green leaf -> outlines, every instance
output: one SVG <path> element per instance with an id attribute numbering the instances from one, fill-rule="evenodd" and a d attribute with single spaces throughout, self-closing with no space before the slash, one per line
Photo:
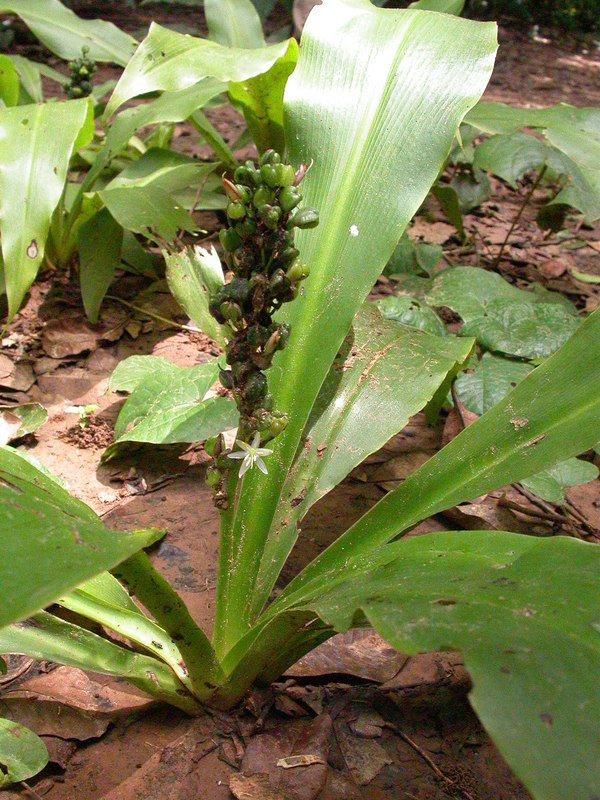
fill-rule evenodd
<path id="1" fill-rule="evenodd" d="M 155 658 L 126 649 L 86 629 L 65 621 L 46 612 L 40 612 L 24 622 L 0 628 L 0 648 L 2 652 L 23 654 L 41 660 L 48 660 L 82 669 L 125 678 L 131 683 L 150 694 L 191 713 L 199 711 L 197 705 L 170 668 Z"/>
<path id="2" fill-rule="evenodd" d="M 89 48 L 89 57 L 97 61 L 113 62 L 123 66 L 127 64 L 136 46 L 136 41 L 111 23 L 100 20 L 86 20 L 80 18 L 56 0 L 0 0 L 0 13 L 16 13 L 39 40 L 57 55 L 64 59 L 74 59 L 81 56 L 82 46 Z"/>
<path id="3" fill-rule="evenodd" d="M 109 379 L 108 390 L 112 392 L 125 392 L 132 393 L 138 385 L 153 376 L 165 376 L 165 380 L 170 376 L 174 365 L 167 358 L 148 355 L 142 356 L 132 356 L 119 363 Z"/>
<path id="4" fill-rule="evenodd" d="M 52 215 L 61 198 L 71 156 L 78 148 L 91 140 L 93 133 L 93 113 L 91 104 L 87 99 L 42 105 L 30 105 L 0 110 L 0 193 L 3 199 L 0 209 L 0 227 L 10 322 L 36 276 L 42 262 Z"/>
<path id="5" fill-rule="evenodd" d="M 332 586 L 339 571 L 360 563 L 362 569 L 380 562 L 381 552 L 376 549 L 418 522 L 440 511 L 512 483 L 521 481 L 568 458 L 593 447 L 600 438 L 600 371 L 596 368 L 600 357 L 600 311 L 582 322 L 568 342 L 516 386 L 511 393 L 470 426 L 389 494 L 304 570 L 286 589 L 272 606 L 273 612 L 295 595 L 300 596 Z"/>
<path id="6" fill-rule="evenodd" d="M 4 54 L 0 54 L 0 98 L 6 106 L 15 106 L 18 102 L 20 91 L 19 77 L 14 65 L 10 58 Z"/>
<path id="7" fill-rule="evenodd" d="M 480 96 L 488 80 L 496 51 L 495 26 L 414 10 L 378 10 L 365 0 L 331 0 L 313 9 L 304 28 L 299 64 L 287 83 L 285 98 L 286 137 L 291 161 L 296 165 L 313 163 L 301 186 L 307 206 L 318 209 L 322 218 L 318 228 L 297 233 L 296 244 L 311 270 L 304 292 L 282 315 L 292 326 L 292 345 L 279 354 L 269 376 L 276 409 L 289 414 L 288 428 L 274 441 L 273 467 L 266 476 L 247 473 L 236 515 L 234 539 L 241 542 L 235 564 L 235 591 L 224 590 L 229 598 L 216 627 L 220 636 L 233 642 L 245 628 L 254 580 L 284 482 L 317 394 L 358 310 L 391 255 L 405 227 L 420 206 L 445 161 L 462 118 Z"/>
<path id="8" fill-rule="evenodd" d="M 571 458 L 537 474 L 523 481 L 522 484 L 539 497 L 548 502 L 559 504 L 564 504 L 565 500 L 564 488 L 585 484 L 595 480 L 599 474 L 599 470 L 594 464 L 575 458 Z"/>
<path id="9" fill-rule="evenodd" d="M 126 187 L 122 186 L 102 190 L 98 194 L 116 221 L 124 228 L 152 239 L 156 235 L 166 242 L 171 242 L 180 230 L 192 232 L 195 224 L 189 214 L 164 190 L 152 185 L 140 186 L 134 184 Z"/>
<path id="10" fill-rule="evenodd" d="M 205 400 L 205 395 L 218 378 L 218 363 L 214 361 L 192 367 L 179 367 L 163 359 L 155 360 L 156 369 L 146 372 L 143 381 L 137 383 L 119 415 L 115 428 L 115 443 L 130 441 L 163 444 L 182 442 L 199 442 L 237 425 L 238 415 L 234 401 L 221 397 L 212 397 Z M 131 357 L 137 359 L 132 364 L 134 378 L 126 374 L 130 359 L 119 365 L 119 372 L 110 387 L 123 387 L 123 381 L 132 386 L 140 374 L 140 357 Z M 142 369 L 146 370 L 149 362 L 145 362 Z"/>
<path id="11" fill-rule="evenodd" d="M 446 329 L 444 323 L 428 305 L 407 296 L 389 296 L 375 302 L 376 306 L 385 318 L 397 321 L 437 336 L 446 336 Z"/>
<path id="12" fill-rule="evenodd" d="M 538 800 L 569 800 L 595 797 L 600 783 L 598 744 L 600 737 L 600 688 L 596 677 L 600 666 L 599 582 L 600 548 L 573 539 L 560 537 L 543 540 L 501 532 L 480 531 L 432 534 L 418 537 L 387 547 L 396 559 L 361 580 L 349 580 L 311 605 L 326 622 L 343 631 L 363 615 L 388 642 L 405 654 L 444 649 L 461 649 L 473 681 L 470 702 L 507 761 Z"/>
<path id="13" fill-rule="evenodd" d="M 508 135 L 497 135 L 485 140 L 476 149 L 473 164 L 475 168 L 486 172 L 490 172 L 504 180 L 514 189 L 518 189 L 518 182 L 528 173 L 534 170 L 538 170 L 545 164 L 552 162 L 552 149 L 537 137 L 527 133 L 515 133 Z"/>
<path id="14" fill-rule="evenodd" d="M 204 179 L 214 171 L 216 164 L 202 162 L 179 153 L 161 148 L 150 148 L 142 156 L 131 163 L 114 178 L 105 188 L 108 190 L 116 188 L 148 187 L 157 188 L 166 193 L 172 195 L 194 184 L 198 186 Z"/>
<path id="15" fill-rule="evenodd" d="M 475 336 L 480 345 L 486 349 L 528 359 L 546 358 L 553 353 L 567 341 L 578 325 L 578 321 L 564 306 L 554 303 L 542 303 L 516 302 L 511 299 L 498 298 L 490 300 L 483 315 L 468 321 L 461 330 L 461 335 Z"/>
<path id="16" fill-rule="evenodd" d="M 43 94 L 40 69 L 38 63 L 17 55 L 11 55 L 10 59 L 14 65 L 19 77 L 21 85 L 21 99 L 29 103 L 43 103 Z M 25 97 L 22 96 L 24 91 Z"/>
<path id="17" fill-rule="evenodd" d="M 161 536 L 157 531 L 143 530 L 127 534 L 121 534 L 107 528 L 91 509 L 73 497 L 54 480 L 48 477 L 10 448 L 4 446 L 0 451 L 0 537 L 3 543 L 3 558 L 0 567 L 0 593 L 3 599 L 0 609 L 0 627 L 20 619 L 46 606 L 84 581 L 98 573 L 115 566 L 141 548 L 150 544 Z"/>
<path id="18" fill-rule="evenodd" d="M 14 439 L 22 437 L 34 432 L 45 423 L 48 417 L 48 413 L 45 408 L 38 403 L 31 403 L 18 406 L 4 405 L 0 406 L 0 413 L 7 411 L 21 420 L 21 425 L 11 438 Z"/>
<path id="19" fill-rule="evenodd" d="M 461 374 L 457 379 L 455 385 L 458 395 L 468 410 L 474 412 L 480 416 L 491 409 L 515 388 L 532 371 L 530 365 L 485 353 L 473 372 Z"/>
<path id="20" fill-rule="evenodd" d="M 404 232 L 383 271 L 383 275 L 411 274 L 418 275 L 424 273 L 428 275 L 432 274 L 443 253 L 442 247 L 438 245 L 418 242 L 409 238 L 408 234 Z"/>
<path id="21" fill-rule="evenodd" d="M 419 0 L 416 2 L 412 2 L 409 7 L 410 8 L 456 15 L 461 15 L 466 0 Z"/>
<path id="22" fill-rule="evenodd" d="M 233 105 L 244 114 L 252 138 L 260 153 L 271 148 L 281 153 L 285 150 L 285 137 L 283 123 L 283 100 L 285 87 L 288 79 L 295 68 L 298 59 L 299 49 L 295 39 L 290 39 L 286 53 L 265 73 L 241 83 L 231 82 L 229 89 L 229 96 Z"/>
<path id="23" fill-rule="evenodd" d="M 218 289 L 225 281 L 222 268 L 218 263 L 219 259 L 214 248 L 211 254 L 201 248 L 197 247 L 174 254 L 165 254 L 166 276 L 169 287 L 175 298 L 195 324 L 205 333 L 223 347 L 225 346 L 229 333 L 226 327 L 218 323 L 209 311 L 210 294 Z"/>
<path id="24" fill-rule="evenodd" d="M 296 526 L 315 502 L 338 484 L 369 455 L 380 448 L 409 422 L 410 418 L 438 396 L 445 397 L 453 374 L 467 361 L 473 344 L 452 336 L 441 338 L 385 319 L 368 303 L 361 308 L 320 392 L 303 435 L 303 445 L 287 477 L 254 591 L 256 610 L 260 609 L 297 537 Z"/>
<path id="25" fill-rule="evenodd" d="M 466 242 L 467 236 L 464 227 L 463 218 L 459 196 L 454 187 L 437 183 L 432 187 L 432 192 L 438 201 L 449 222 L 454 226 L 462 242 Z"/>
<path id="26" fill-rule="evenodd" d="M 265 44 L 261 21 L 256 9 L 250 0 L 204 0 L 204 10 L 210 39 L 224 46 L 248 49 L 263 48 Z"/>
<path id="27" fill-rule="evenodd" d="M 487 175 L 481 171 L 477 171 L 472 174 L 467 171 L 461 170 L 452 177 L 450 185 L 456 192 L 458 196 L 462 213 L 464 214 L 468 213 L 490 198 L 491 194 L 491 186 L 490 181 Z"/>
<path id="28" fill-rule="evenodd" d="M 0 788 L 5 787 L 13 783 L 20 783 L 38 774 L 48 763 L 49 755 L 45 744 L 36 734 L 24 726 L 12 720 L 0 718 Z"/>
<path id="29" fill-rule="evenodd" d="M 113 279 L 115 270 L 121 262 L 121 253 L 123 238 L 123 228 L 116 222 L 107 209 L 101 209 L 97 214 L 83 224 L 78 231 L 79 268 L 82 299 L 87 316 L 93 324 L 97 323 L 101 303 Z"/>
<path id="30" fill-rule="evenodd" d="M 256 49 L 243 49 L 235 47 L 226 47 L 217 43 L 180 34 L 152 23 L 148 35 L 140 45 L 121 77 L 105 111 L 105 118 L 109 116 L 127 100 L 152 91 L 179 91 L 185 89 L 207 77 L 227 82 L 242 82 L 268 71 L 281 58 L 285 56 L 289 48 L 288 41 Z"/>

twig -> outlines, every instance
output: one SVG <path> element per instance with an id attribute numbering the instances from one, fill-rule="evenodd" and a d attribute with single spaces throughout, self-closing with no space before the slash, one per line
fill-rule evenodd
<path id="1" fill-rule="evenodd" d="M 437 777 L 448 785 L 453 787 L 461 793 L 465 800 L 474 800 L 471 794 L 461 787 L 457 786 L 456 782 L 444 774 L 430 757 L 419 745 L 400 729 L 396 728 L 396 732 L 400 738 L 408 744 L 425 762 L 432 770 Z"/>
<path id="2" fill-rule="evenodd" d="M 531 199 L 535 191 L 542 179 L 547 169 L 547 165 L 543 164 L 538 175 L 524 199 L 514 218 L 509 230 L 492 265 L 494 269 L 498 268 L 504 251 L 510 238 L 524 211 Z"/>
<path id="3" fill-rule="evenodd" d="M 23 781 L 19 782 L 30 794 L 36 800 L 43 800 L 42 796 L 37 793 L 34 788 L 30 786 L 27 782 Z"/>
<path id="4" fill-rule="evenodd" d="M 142 307 L 135 305 L 116 296 L 106 294 L 104 298 L 115 301 L 133 310 L 176 328 L 190 332 L 197 333 L 202 333 L 201 329 L 194 326 L 182 324 L 161 316 Z"/>

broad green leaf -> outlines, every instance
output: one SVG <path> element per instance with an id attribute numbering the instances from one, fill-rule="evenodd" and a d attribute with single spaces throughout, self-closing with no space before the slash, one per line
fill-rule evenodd
<path id="1" fill-rule="evenodd" d="M 457 15 L 461 15 L 466 0 L 419 0 L 410 4 L 409 8 L 424 10 Z"/>
<path id="2" fill-rule="evenodd" d="M 11 448 L 3 447 L 0 451 L 0 537 L 3 543 L 3 557 L 0 567 L 0 593 L 3 599 L 0 609 L 0 627 L 20 619 L 46 606 L 84 581 L 105 570 L 115 566 L 141 548 L 154 542 L 161 534 L 150 529 L 124 534 L 107 528 L 91 509 L 73 497 L 54 480 L 46 476 Z M 55 569 L 58 562 L 61 566 L 60 570 Z"/>
<path id="3" fill-rule="evenodd" d="M 463 214 L 469 213 L 491 197 L 491 186 L 490 181 L 487 175 L 481 171 L 477 171 L 472 174 L 470 172 L 461 170 L 452 177 L 450 185 L 456 192 L 459 198 L 461 209 Z"/>
<path id="4" fill-rule="evenodd" d="M 14 65 L 10 58 L 4 54 L 0 54 L 0 100 L 8 107 L 17 105 L 19 99 L 20 89 L 19 77 Z"/>
<path id="5" fill-rule="evenodd" d="M 45 612 L 40 612 L 24 622 L 0 628 L 0 648 L 1 652 L 23 654 L 41 660 L 49 660 L 69 666 L 124 678 L 149 694 L 164 700 L 177 707 L 193 713 L 198 707 L 169 667 L 155 658 L 126 649 L 90 631 Z"/>
<path id="6" fill-rule="evenodd" d="M 193 184 L 197 186 L 216 168 L 216 163 L 205 163 L 176 152 L 160 148 L 151 148 L 119 173 L 105 188 L 109 190 L 114 188 L 153 187 L 172 195 Z"/>
<path id="7" fill-rule="evenodd" d="M 590 483 L 598 477 L 599 471 L 594 464 L 575 458 L 571 458 L 522 481 L 523 485 L 543 500 L 557 504 L 563 504 L 565 500 L 564 488 Z"/>
<path id="8" fill-rule="evenodd" d="M 86 99 L 52 104 L 23 106 L 0 110 L 0 193 L 3 199 L 0 209 L 0 227 L 9 310 L 9 321 L 14 316 L 33 281 L 42 262 L 52 215 L 61 198 L 71 156 L 77 149 L 90 141 L 93 134 L 93 116 L 91 103 Z"/>
<path id="9" fill-rule="evenodd" d="M 243 49 L 236 47 L 226 47 L 217 43 L 180 34 L 152 23 L 148 34 L 128 64 L 106 108 L 104 116 L 108 117 L 127 100 L 152 91 L 181 91 L 208 77 L 227 82 L 241 82 L 266 72 L 287 53 L 289 46 L 287 41 L 257 49 Z"/>
<path id="10" fill-rule="evenodd" d="M 432 187 L 432 193 L 438 201 L 449 222 L 454 226 L 462 242 L 466 242 L 467 236 L 464 228 L 463 217 L 460 203 L 460 199 L 454 187 L 437 183 Z"/>
<path id="11" fill-rule="evenodd" d="M 82 47 L 86 46 L 89 50 L 89 57 L 97 61 L 113 62 L 123 66 L 127 64 L 136 46 L 136 41 L 111 23 L 100 20 L 87 20 L 79 18 L 69 9 L 56 0 L 0 0 L 0 13 L 16 13 L 41 42 L 63 59 L 74 59 L 81 56 Z"/>
<path id="12" fill-rule="evenodd" d="M 171 242 L 180 230 L 192 232 L 195 224 L 189 214 L 166 192 L 156 186 L 141 186 L 135 185 L 105 189 L 97 193 L 113 217 L 122 227 L 151 239 L 157 234 L 162 241 Z"/>
<path id="13" fill-rule="evenodd" d="M 204 0 L 204 11 L 209 32 L 209 38 L 223 46 L 247 49 L 263 48 L 265 44 L 261 21 L 256 9 L 250 0 Z"/>
<path id="14" fill-rule="evenodd" d="M 504 757 L 538 800 L 569 800 L 596 797 L 600 783 L 600 689 L 597 678 L 600 667 L 600 547 L 561 537 L 544 540 L 502 532 L 481 531 L 432 534 L 407 540 L 387 547 L 395 560 L 359 580 L 351 579 L 311 604 L 324 621 L 342 631 L 363 615 L 388 642 L 405 654 L 451 648 L 461 650 L 474 684 L 469 700 Z"/>
<path id="15" fill-rule="evenodd" d="M 538 170 L 545 164 L 552 162 L 552 151 L 550 147 L 538 138 L 530 134 L 517 132 L 509 135 L 497 135 L 485 140 L 476 149 L 473 163 L 475 168 L 490 172 L 506 181 L 514 189 L 518 189 L 518 181 L 531 171 Z"/>
<path id="16" fill-rule="evenodd" d="M 129 231 L 123 231 L 123 238 L 121 256 L 122 261 L 138 273 L 154 279 L 159 278 L 160 260 L 160 256 L 150 252 L 143 247 L 133 233 Z"/>
<path id="17" fill-rule="evenodd" d="M 470 319 L 461 330 L 461 335 L 474 336 L 481 346 L 489 350 L 523 358 L 532 359 L 546 358 L 564 344 L 577 327 L 578 321 L 564 306 L 554 303 L 544 303 L 516 302 L 511 299 L 497 298 L 489 301 L 482 316 Z"/>
<path id="18" fill-rule="evenodd" d="M 18 418 L 21 423 L 14 435 L 9 438 L 14 439 L 19 438 L 34 432 L 46 422 L 48 414 L 45 408 L 38 403 L 29 403 L 18 406 L 4 405 L 0 406 L 0 414 L 6 411 Z"/>
<path id="19" fill-rule="evenodd" d="M 22 98 L 22 102 L 25 101 L 29 103 L 43 103 L 43 94 L 41 76 L 38 63 L 17 55 L 11 55 L 10 58 L 19 76 L 22 91 L 26 94 Z"/>
<path id="20" fill-rule="evenodd" d="M 491 409 L 515 388 L 531 371 L 532 367 L 527 364 L 493 355 L 489 353 L 485 353 L 473 372 L 461 374 L 456 380 L 455 387 L 460 398 L 466 408 L 480 416 Z"/>
<path id="21" fill-rule="evenodd" d="M 78 232 L 79 269 L 82 299 L 87 316 L 93 324 L 97 323 L 101 303 L 114 277 L 115 269 L 121 264 L 121 253 L 123 238 L 123 228 L 116 222 L 107 209 L 101 209 L 97 214 L 83 224 Z"/>
<path id="22" fill-rule="evenodd" d="M 430 307 L 416 299 L 405 296 L 388 296 L 380 300 L 375 301 L 376 306 L 385 318 L 397 321 L 437 336 L 446 336 L 446 326 Z"/>
<path id="23" fill-rule="evenodd" d="M 252 138 L 260 153 L 271 147 L 282 154 L 285 148 L 285 140 L 283 116 L 283 100 L 286 83 L 296 66 L 299 50 L 295 39 L 290 39 L 286 53 L 265 73 L 241 83 L 230 83 L 229 96 L 233 105 L 244 114 Z"/>
<path id="24" fill-rule="evenodd" d="M 216 155 L 227 165 L 234 168 L 238 165 L 234 154 L 229 146 L 220 134 L 208 119 L 204 113 L 198 110 L 190 118 L 190 122 L 198 132 L 213 149 Z"/>
<path id="25" fill-rule="evenodd" d="M 303 447 L 299 452 L 286 480 L 254 592 L 259 611 L 297 537 L 296 526 L 315 502 L 338 484 L 369 455 L 380 448 L 408 423 L 409 419 L 439 395 L 445 398 L 452 377 L 468 358 L 473 344 L 454 337 L 441 338 L 385 319 L 369 304 L 361 308 L 320 392 L 303 436 Z"/>
<path id="26" fill-rule="evenodd" d="M 600 437 L 600 310 L 582 322 L 568 342 L 516 386 L 511 393 L 470 426 L 389 494 L 303 571 L 285 590 L 272 607 L 276 609 L 290 598 L 331 586 L 338 571 L 360 563 L 362 569 L 368 569 L 370 564 L 380 563 L 377 548 L 420 521 L 440 511 L 512 483 L 520 481 L 594 446 Z"/>
<path id="27" fill-rule="evenodd" d="M 33 732 L 16 721 L 0 718 L 0 789 L 14 783 L 25 781 L 39 773 L 48 764 L 49 756 L 45 743 Z"/>
<path id="28" fill-rule="evenodd" d="M 455 267 L 440 272 L 435 278 L 431 289 L 427 294 L 427 301 L 431 306 L 447 307 L 459 314 L 465 322 L 484 316 L 488 304 L 491 300 L 502 299 L 518 302 L 523 300 L 524 292 L 511 285 L 496 273 L 474 267 Z"/>
<path id="29" fill-rule="evenodd" d="M 549 205 L 568 205 L 582 212 L 589 221 L 593 222 L 600 218 L 600 169 L 591 170 L 572 163 L 572 167 L 568 171 L 571 177 L 569 185 L 558 194 Z"/>
<path id="30" fill-rule="evenodd" d="M 210 294 L 218 289 L 225 281 L 219 258 L 213 248 L 212 254 L 198 247 L 169 255 L 165 253 L 166 278 L 171 291 L 178 302 L 197 326 L 224 348 L 228 335 L 227 328 L 216 321 L 209 310 Z"/>
<path id="31" fill-rule="evenodd" d="M 442 247 L 438 245 L 418 242 L 409 238 L 405 231 L 384 269 L 384 275 L 411 274 L 419 275 L 424 273 L 428 275 L 432 274 L 442 255 Z"/>
<path id="32" fill-rule="evenodd" d="M 241 542 L 236 568 L 236 590 L 227 594 L 234 607 L 223 609 L 223 625 L 218 625 L 220 635 L 228 637 L 227 626 L 235 627 L 234 641 L 245 626 L 246 605 L 283 484 L 317 394 L 359 308 L 390 257 L 402 233 L 421 204 L 444 163 L 463 116 L 479 98 L 489 78 L 496 48 L 495 26 L 420 11 L 375 9 L 367 0 L 331 0 L 313 9 L 304 28 L 299 64 L 287 83 L 285 97 L 286 138 L 292 164 L 313 163 L 302 184 L 306 205 L 320 210 L 320 227 L 297 234 L 296 245 L 312 271 L 302 294 L 282 315 L 292 326 L 291 343 L 275 360 L 270 379 L 276 409 L 289 414 L 290 424 L 274 443 L 275 451 L 268 477 L 248 473 L 236 517 L 234 540 Z"/>
<path id="33" fill-rule="evenodd" d="M 173 363 L 163 357 L 146 355 L 142 356 L 132 356 L 119 363 L 110 377 L 108 389 L 113 392 L 125 392 L 132 393 L 137 386 L 151 377 L 160 378 L 165 375 L 165 382 L 173 371 Z"/>
<path id="34" fill-rule="evenodd" d="M 237 425 L 238 417 L 234 401 L 221 397 L 212 397 L 205 400 L 205 396 L 218 377 L 218 363 L 214 361 L 192 367 L 179 367 L 161 359 L 157 369 L 149 374 L 136 385 L 120 413 L 115 428 L 115 443 L 130 441 L 164 444 L 182 442 L 199 442 Z M 126 367 L 122 364 L 116 381 L 122 388 Z M 136 381 L 140 371 L 140 362 L 132 364 Z"/>

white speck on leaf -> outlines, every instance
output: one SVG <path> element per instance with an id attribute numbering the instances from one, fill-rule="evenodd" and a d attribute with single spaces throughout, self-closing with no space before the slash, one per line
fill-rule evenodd
<path id="1" fill-rule="evenodd" d="M 356 225 L 352 225 L 350 228 L 350 232 L 351 236 L 356 237 L 359 235 L 359 230 L 357 226 Z"/>

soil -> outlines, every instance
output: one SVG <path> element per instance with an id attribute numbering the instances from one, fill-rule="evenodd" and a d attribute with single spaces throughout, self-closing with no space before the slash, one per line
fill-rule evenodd
<path id="1" fill-rule="evenodd" d="M 152 703 L 122 682 L 46 663 L 10 662 L 11 673 L 0 681 L 2 704 L 36 716 L 31 725 L 46 738 L 52 757 L 47 769 L 27 785 L 0 793 L 1 798 L 102 799 L 226 800 L 234 796 L 251 800 L 418 800 L 526 800 L 528 793 L 510 771 L 479 724 L 468 703 L 469 679 L 457 654 L 430 654 L 409 659 L 395 652 L 371 632 L 361 632 L 334 639 L 302 661 L 274 687 L 255 690 L 237 711 L 191 720 L 178 711 Z M 70 490 L 116 528 L 159 527 L 169 532 L 153 553 L 155 563 L 173 583 L 200 624 L 210 633 L 214 607 L 218 534 L 217 516 L 203 479 L 206 458 L 199 447 L 130 447 L 105 464 L 99 459 L 111 440 L 123 397 L 106 392 L 114 366 L 130 355 L 154 353 L 185 367 L 214 357 L 219 351 L 207 337 L 179 329 L 187 321 L 165 292 L 153 295 L 153 313 L 175 321 L 171 326 L 112 301 L 105 302 L 99 326 L 87 325 L 73 286 L 41 275 L 22 310 L 3 335 L 0 353 L 27 368 L 33 382 L 27 389 L 0 387 L 0 397 L 7 402 L 40 402 L 48 411 L 48 423 L 19 443 L 69 484 Z M 500 27 L 500 56 L 485 99 L 539 106 L 563 102 L 600 106 L 599 51 L 556 42 L 552 33 L 533 39 L 519 29 Z M 286 580 L 383 496 L 386 486 L 441 447 L 444 426 L 429 428 L 420 416 L 312 510 L 303 527 L 303 535 L 282 577 Z M 599 290 L 572 279 L 571 268 L 600 275 L 600 227 L 577 230 L 587 246 L 571 251 L 538 232 L 534 207 L 526 210 L 497 269 L 518 286 L 535 280 L 566 295 L 587 311 L 599 306 Z M 444 243 L 448 262 L 491 265 L 523 198 L 495 180 L 493 198 L 465 220 L 472 249 L 462 248 L 433 203 L 415 223 L 412 235 Z M 544 534 L 571 533 L 593 539 L 600 525 L 598 481 L 569 491 L 569 499 L 589 524 L 584 531 L 568 516 L 562 524 L 537 517 L 526 497 L 510 495 L 526 513 L 508 509 L 495 498 L 484 509 L 473 504 L 422 524 L 415 533 L 457 527 L 502 527 L 509 513 L 512 529 Z M 201 10 L 158 4 L 129 8 L 122 4 L 107 4 L 102 16 L 139 36 L 152 20 L 205 33 Z M 231 143 L 238 137 L 242 122 L 230 108 L 210 111 L 212 121 Z M 190 128 L 177 126 L 176 147 L 184 152 L 202 152 Z M 111 291 L 133 303 L 141 286 L 130 278 L 120 278 Z M 37 44 L 23 38 L 19 52 L 63 68 Z M 316 759 L 311 764 L 286 770 L 276 766 L 278 759 L 308 752 Z M 83 425 L 67 409 L 72 405 L 97 406 Z M 85 1 L 76 5 L 82 16 L 97 16 L 99 4 Z M 210 232 L 219 228 L 216 215 L 203 215 L 202 222 Z M 98 82 L 117 76 L 118 69 L 101 67 Z M 378 296 L 394 291 L 385 278 L 376 286 Z M 67 352 L 52 350 L 68 341 Z M 273 17 L 271 30 L 284 20 Z"/>

